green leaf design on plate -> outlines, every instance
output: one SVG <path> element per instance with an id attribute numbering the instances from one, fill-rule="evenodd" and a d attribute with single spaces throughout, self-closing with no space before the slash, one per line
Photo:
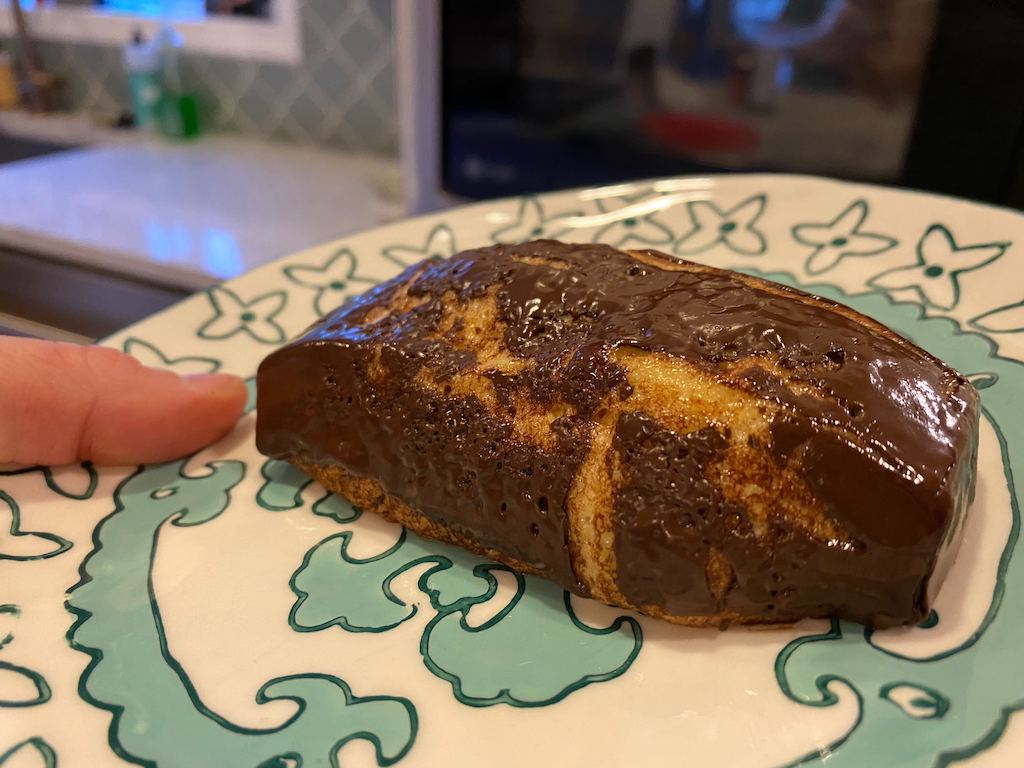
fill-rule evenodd
<path id="1" fill-rule="evenodd" d="M 958 245 L 949 229 L 939 222 L 930 226 L 917 244 L 914 264 L 887 270 L 877 275 L 869 281 L 870 285 L 888 290 L 914 289 L 929 306 L 947 310 L 953 310 L 959 302 L 960 288 L 958 276 L 985 267 L 1000 257 L 1009 246 L 1009 242 L 993 242 L 963 246 Z"/>
<path id="2" fill-rule="evenodd" d="M 888 684 L 882 687 L 879 693 L 880 697 L 889 701 L 897 706 L 910 717 L 916 719 L 924 719 L 943 718 L 949 709 L 949 701 L 940 693 L 926 686 L 913 683 L 897 682 Z"/>
<path id="3" fill-rule="evenodd" d="M 448 258 L 456 252 L 455 238 L 450 227 L 443 223 L 435 226 L 428 234 L 422 246 L 396 245 L 385 247 L 381 253 L 384 257 L 403 268 L 419 262 L 425 259 L 439 259 Z"/>
<path id="4" fill-rule="evenodd" d="M 356 275 L 357 261 L 355 254 L 349 248 L 343 248 L 330 255 L 321 265 L 292 264 L 285 266 L 282 270 L 287 279 L 302 287 L 315 289 L 314 308 L 317 315 L 322 316 L 339 306 L 350 295 L 363 292 L 377 281 Z"/>
<path id="5" fill-rule="evenodd" d="M 21 757 L 30 751 L 37 755 L 34 764 L 46 768 L 57 768 L 57 756 L 55 751 L 42 737 L 34 736 L 17 743 L 0 753 L 0 766 L 5 766 L 12 760 L 18 760 L 18 765 L 25 765 Z M 33 765 L 32 758 L 27 758 L 29 765 Z"/>
<path id="6" fill-rule="evenodd" d="M 531 196 L 522 198 L 514 221 L 492 232 L 491 239 L 497 243 L 515 243 L 545 238 L 556 239 L 567 232 L 571 228 L 567 222 L 572 217 L 580 215 L 580 211 L 561 212 L 551 215 L 546 213 L 542 204 L 538 198 Z"/>
<path id="7" fill-rule="evenodd" d="M 154 345 L 136 337 L 129 337 L 123 342 L 122 350 L 136 359 L 144 366 L 169 370 L 181 375 L 202 374 L 216 372 L 221 367 L 221 362 L 213 358 L 198 356 L 184 356 L 176 358 L 170 358 Z"/>
<path id="8" fill-rule="evenodd" d="M 329 493 L 313 503 L 312 512 L 317 515 L 331 518 L 340 524 L 347 524 L 355 521 L 362 515 L 361 510 L 354 506 L 347 500 L 333 493 Z"/>
<path id="9" fill-rule="evenodd" d="M 59 555 L 72 547 L 71 542 L 55 534 L 46 532 L 21 531 L 20 509 L 16 501 L 4 491 L 0 490 L 0 560 L 26 561 L 47 559 Z"/>
<path id="10" fill-rule="evenodd" d="M 266 293 L 246 301 L 224 286 L 215 286 L 206 293 L 214 312 L 213 316 L 204 322 L 196 333 L 201 338 L 212 340 L 224 340 L 243 333 L 259 343 L 269 344 L 281 344 L 286 338 L 285 330 L 275 321 L 276 316 L 284 309 L 287 299 L 285 291 L 275 291 Z"/>
<path id="11" fill-rule="evenodd" d="M 352 739 L 365 739 L 373 744 L 379 765 L 389 765 L 401 759 L 412 746 L 417 726 L 416 711 L 407 699 L 388 696 L 356 696 L 341 678 L 319 673 L 283 676 L 267 681 L 257 690 L 256 703 L 286 700 L 299 705 L 295 713 L 280 725 L 266 728 L 241 728 L 207 707 L 188 674 L 169 648 L 164 630 L 164 621 L 153 587 L 152 570 L 163 525 L 186 527 L 202 524 L 219 516 L 230 502 L 230 492 L 243 477 L 245 466 L 239 461 L 223 461 L 205 465 L 206 474 L 184 475 L 185 461 L 144 467 L 127 479 L 115 491 L 115 509 L 94 532 L 95 548 L 82 565 L 80 581 L 69 594 L 68 609 L 77 617 L 67 636 L 73 647 L 91 656 L 78 688 L 83 699 L 112 713 L 109 744 L 120 757 L 146 765 L 283 765 L 287 764 L 334 765 L 336 750 Z"/>
<path id="12" fill-rule="evenodd" d="M 11 604 L 0 604 L 0 620 L 5 616 L 12 616 L 16 618 L 20 615 L 20 609 L 17 605 Z M 0 625 L 0 651 L 13 641 L 13 633 L 4 631 L 3 625 Z"/>
<path id="13" fill-rule="evenodd" d="M 859 199 L 854 201 L 828 223 L 803 223 L 794 225 L 791 229 L 792 236 L 797 242 L 814 248 L 808 256 L 805 267 L 808 273 L 815 276 L 836 267 L 842 259 L 848 257 L 861 257 L 878 255 L 898 245 L 897 239 L 888 236 L 864 231 L 862 227 L 869 214 L 869 203 L 865 200 Z"/>
<path id="14" fill-rule="evenodd" d="M 44 677 L 39 673 L 29 668 L 0 659 L 0 708 L 21 708 L 35 706 L 46 703 L 51 697 L 51 690 Z"/>
<path id="15" fill-rule="evenodd" d="M 692 200 L 687 203 L 687 209 L 692 225 L 691 229 L 675 241 L 674 252 L 680 255 L 691 255 L 705 252 L 717 246 L 722 245 L 737 254 L 745 256 L 758 256 L 766 251 L 766 239 L 756 226 L 765 209 L 768 195 L 762 193 L 748 198 L 726 210 L 722 210 L 717 204 L 709 200 Z"/>
<path id="16" fill-rule="evenodd" d="M 28 668 L 8 661 L 0 658 L 0 708 L 23 708 L 43 704 L 51 698 L 51 690 L 44 677 L 39 673 Z M 6 616 L 15 617 L 19 616 L 21 610 L 13 604 L 1 604 L 0 609 L 0 617 Z M 0 651 L 3 651 L 11 645 L 14 640 L 14 632 L 0 632 Z"/>
<path id="17" fill-rule="evenodd" d="M 96 488 L 98 481 L 98 475 L 91 462 L 84 462 L 80 464 L 55 467 L 36 465 L 9 470 L 0 471 L 0 477 L 22 475 L 39 472 L 43 475 L 44 482 L 50 490 L 70 500 L 85 500 L 91 498 Z"/>
<path id="18" fill-rule="evenodd" d="M 1018 675 L 1010 672 L 1021 649 L 1020 617 L 1024 615 L 1024 566 L 1018 553 L 1021 494 L 1015 483 L 1024 471 L 1024 419 L 1020 418 L 1019 393 L 1024 390 L 1024 363 L 999 356 L 993 343 L 982 335 L 962 333 L 952 319 L 924 316 L 920 304 L 893 303 L 883 293 L 849 296 L 828 285 L 800 286 L 819 295 L 842 302 L 878 320 L 932 352 L 941 353 L 949 363 L 978 381 L 984 416 L 998 438 L 1011 504 L 1012 526 L 999 563 L 994 591 L 986 616 L 972 635 L 958 646 L 926 658 L 907 657 L 875 646 L 872 631 L 851 623 L 834 621 L 829 632 L 794 639 L 778 656 L 775 673 L 785 695 L 806 706 L 834 706 L 846 690 L 858 700 L 859 716 L 852 729 L 835 742 L 798 758 L 792 764 L 826 764 L 831 767 L 874 765 L 883 749 L 887 763 L 912 768 L 947 764 L 966 758 L 996 743 L 1011 713 L 1024 707 L 1024 688 Z M 785 275 L 766 275 L 769 279 L 796 284 Z"/>
<path id="19" fill-rule="evenodd" d="M 995 333 L 1015 333 L 1024 331 L 1024 300 L 994 309 L 973 318 L 969 324 L 984 331 Z"/>
<path id="20" fill-rule="evenodd" d="M 575 615 L 567 593 L 547 580 L 516 574 L 507 567 L 488 562 L 461 549 L 423 539 L 403 531 L 394 546 L 371 558 L 359 559 L 348 553 L 353 531 L 345 531 L 323 540 L 309 551 L 290 582 L 297 599 L 288 621 L 297 632 L 314 632 L 336 627 L 349 632 L 385 632 L 397 627 L 417 614 L 417 606 L 409 605 L 392 591 L 395 580 L 411 569 L 431 565 L 418 579 L 417 586 L 428 597 L 435 614 L 424 630 L 419 647 L 425 666 L 434 674 L 450 683 L 457 700 L 471 706 L 488 706 L 502 703 L 520 707 L 552 705 L 585 685 L 613 679 L 626 671 L 642 648 L 640 625 L 631 617 L 619 616 L 606 628 L 594 628 L 582 623 Z M 516 582 L 515 594 L 493 617 L 476 627 L 468 620 L 473 609 L 497 598 L 496 572 L 510 573 Z"/>

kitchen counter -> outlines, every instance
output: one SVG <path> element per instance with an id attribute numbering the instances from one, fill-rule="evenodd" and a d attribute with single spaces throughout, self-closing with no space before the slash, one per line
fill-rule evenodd
<path id="1" fill-rule="evenodd" d="M 183 297 L 282 256 L 397 218 L 402 213 L 398 161 L 224 136 L 205 137 L 193 142 L 173 142 L 139 132 L 95 128 L 84 117 L 36 117 L 0 112 L 0 141 L 12 134 L 17 142 L 84 146 L 0 164 L 0 318 L 0 328 L 59 338 L 92 339 L 101 337 Z"/>
<path id="2" fill-rule="evenodd" d="M 156 140 L 111 144 L 72 150 L 0 166 L 0 244 L 172 287 L 193 290 L 205 288 L 284 255 L 383 222 L 398 215 L 396 171 L 390 162 L 329 152 L 217 137 L 190 143 L 167 143 Z"/>

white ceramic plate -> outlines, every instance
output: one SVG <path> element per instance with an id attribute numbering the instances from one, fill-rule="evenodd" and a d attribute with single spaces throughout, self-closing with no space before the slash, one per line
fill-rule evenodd
<path id="1" fill-rule="evenodd" d="M 345 298 L 427 256 L 493 242 L 549 237 L 655 248 L 719 266 L 748 270 L 840 300 L 890 325 L 972 377 L 984 402 L 977 494 L 960 557 L 925 626 L 867 634 L 857 625 L 819 621 L 773 631 L 686 629 L 568 596 L 549 583 L 487 568 L 480 559 L 415 537 L 353 509 L 283 463 L 264 461 L 254 449 L 251 413 L 228 438 L 186 461 L 136 469 L 38 468 L 0 476 L 0 765 L 27 765 L 292 766 L 346 765 L 456 766 L 715 765 L 933 766 L 964 760 L 980 765 L 1019 765 L 1024 725 L 1013 713 L 1024 706 L 1024 565 L 1017 550 L 1020 520 L 1014 477 L 1024 472 L 1024 245 L 1024 218 L 1013 212 L 932 196 L 798 177 L 738 176 L 652 181 L 475 205 L 401 223 L 302 252 L 186 301 L 108 340 L 146 363 L 185 372 L 223 370 L 251 377 L 263 356 Z"/>

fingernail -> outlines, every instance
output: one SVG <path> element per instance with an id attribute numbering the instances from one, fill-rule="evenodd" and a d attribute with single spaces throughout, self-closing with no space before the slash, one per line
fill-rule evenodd
<path id="1" fill-rule="evenodd" d="M 182 377 L 186 384 L 193 389 L 205 395 L 234 395 L 245 388 L 243 380 L 239 377 L 234 375 L 221 373 L 210 373 L 206 374 L 192 374 Z"/>

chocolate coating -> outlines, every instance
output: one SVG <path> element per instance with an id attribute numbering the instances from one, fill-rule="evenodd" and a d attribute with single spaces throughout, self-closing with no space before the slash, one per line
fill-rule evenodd
<path id="1" fill-rule="evenodd" d="M 834 615 L 886 627 L 921 619 L 937 586 L 932 579 L 940 553 L 955 550 L 955 530 L 973 494 L 978 421 L 977 394 L 961 375 L 891 331 L 841 305 L 750 277 L 678 261 L 651 250 L 630 255 L 606 246 L 540 241 L 464 252 L 446 260 L 424 263 L 346 303 L 263 363 L 258 374 L 258 446 L 265 454 L 313 466 L 338 465 L 355 475 L 373 478 L 388 493 L 429 519 L 585 595 L 589 591 L 570 546 L 569 497 L 587 453 L 596 421 L 618 406 L 611 452 L 619 468 L 611 510 L 616 585 L 627 605 L 679 617 L 720 616 L 772 621 Z M 764 522 L 709 475 L 709 468 L 724 463 L 733 438 L 729 413 L 686 433 L 630 408 L 629 370 L 615 360 L 618 349 L 683 361 L 695 371 L 764 406 L 769 431 L 749 444 L 806 487 L 825 520 L 844 535 L 827 539 L 770 509 Z M 493 307 L 494 346 L 504 362 L 488 367 L 483 346 L 466 343 L 460 310 L 475 303 Z M 524 406 L 551 410 L 548 439 L 530 442 L 515 431 Z M 721 584 L 710 581 L 708 559 L 725 563 Z M 470 389 L 447 385 L 466 375 L 476 376 Z"/>

